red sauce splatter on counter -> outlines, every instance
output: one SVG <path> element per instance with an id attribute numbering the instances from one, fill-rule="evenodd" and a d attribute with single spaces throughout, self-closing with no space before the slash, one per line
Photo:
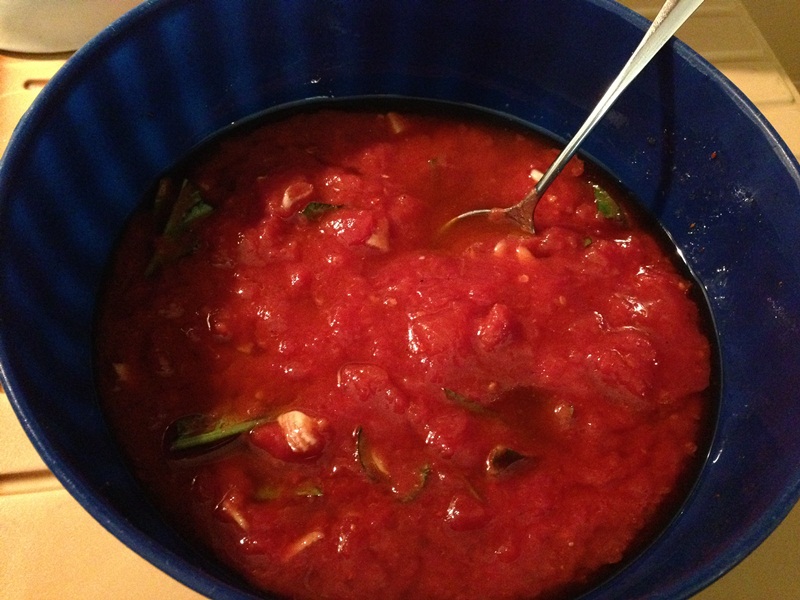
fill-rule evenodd
<path id="1" fill-rule="evenodd" d="M 105 410 L 137 474 L 176 524 L 259 587 L 294 598 L 468 599 L 553 597 L 589 586 L 656 532 L 692 473 L 710 410 L 710 346 L 687 280 L 632 210 L 608 217 L 580 159 L 574 159 L 543 198 L 536 216 L 537 236 L 477 218 L 440 234 L 441 224 L 465 209 L 516 203 L 557 153 L 545 140 L 480 122 L 420 114 L 321 110 L 293 115 L 223 139 L 185 169 L 184 205 L 162 235 L 174 192 L 164 180 L 157 208 L 136 215 L 121 242 L 101 304 L 97 333 L 98 381 Z M 168 447 L 174 440 L 222 422 L 223 426 L 247 421 L 243 434 L 182 453 Z"/>

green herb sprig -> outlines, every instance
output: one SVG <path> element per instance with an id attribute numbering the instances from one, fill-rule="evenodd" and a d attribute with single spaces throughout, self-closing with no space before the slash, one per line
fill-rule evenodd
<path id="1" fill-rule="evenodd" d="M 232 420 L 228 418 L 222 418 L 210 424 L 204 415 L 189 415 L 176 420 L 168 429 L 174 432 L 168 442 L 168 450 L 172 453 L 178 453 L 188 450 L 196 450 L 215 447 L 219 444 L 229 441 L 241 434 L 251 430 L 255 427 L 271 420 L 267 418 L 259 418 L 244 420 Z"/>
<path id="2" fill-rule="evenodd" d="M 157 217 L 169 210 L 169 214 L 160 237 L 156 241 L 156 246 L 153 256 L 145 269 L 145 275 L 149 276 L 155 273 L 160 267 L 192 252 L 195 242 L 194 236 L 190 235 L 190 229 L 191 225 L 212 213 L 214 208 L 205 201 L 198 187 L 188 180 L 184 180 L 177 192 L 173 180 L 164 177 L 159 183 L 154 203 L 154 213 Z"/>

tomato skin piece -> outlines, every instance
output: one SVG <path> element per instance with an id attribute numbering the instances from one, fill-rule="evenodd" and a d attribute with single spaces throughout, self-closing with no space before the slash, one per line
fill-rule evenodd
<path id="1" fill-rule="evenodd" d="M 486 317 L 480 320 L 477 330 L 477 336 L 479 345 L 486 351 L 490 351 L 503 344 L 510 343 L 515 339 L 519 338 L 521 334 L 521 327 L 516 321 L 507 305 L 498 303 L 493 305 Z"/>
<path id="2" fill-rule="evenodd" d="M 253 429 L 248 436 L 248 441 L 256 447 L 267 452 L 274 457 L 287 462 L 292 461 L 304 460 L 305 457 L 299 456 L 293 452 L 286 440 L 282 428 L 276 423 L 268 423 Z"/>
<path id="3" fill-rule="evenodd" d="M 342 243 L 348 246 L 364 244 L 373 232 L 375 225 L 375 220 L 371 212 L 363 210 L 342 209 L 338 211 L 327 220 L 325 227 Z"/>
<path id="4" fill-rule="evenodd" d="M 445 520 L 449 527 L 455 531 L 460 532 L 468 531 L 480 528 L 486 525 L 490 521 L 491 516 L 487 509 L 476 499 L 466 494 L 461 494 L 453 497 L 450 502 L 447 508 Z"/>

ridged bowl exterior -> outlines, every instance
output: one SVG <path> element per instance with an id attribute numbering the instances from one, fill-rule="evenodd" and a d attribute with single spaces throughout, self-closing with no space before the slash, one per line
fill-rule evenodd
<path id="1" fill-rule="evenodd" d="M 17 128 L 0 166 L 0 361 L 3 385 L 26 431 L 50 468 L 87 511 L 136 552 L 193 589 L 217 599 L 256 597 L 238 577 L 186 544 L 158 516 L 127 469 L 99 409 L 93 378 L 92 335 L 96 297 L 119 232 L 156 178 L 213 133 L 258 112 L 309 99 L 384 95 L 428 98 L 475 105 L 510 114 L 561 140 L 570 136 L 638 42 L 647 22 L 609 0 L 167 0 L 144 3 L 83 47 L 46 87 Z M 631 190 L 672 236 L 708 297 L 718 337 L 722 379 L 719 417 L 709 456 L 689 499 L 664 533 L 625 569 L 589 594 L 586 599 L 685 598 L 726 572 L 761 542 L 788 512 L 800 494 L 800 251 L 800 176 L 797 163 L 763 117 L 723 76 L 677 41 L 669 46 L 621 98 L 584 146 L 585 152 Z"/>

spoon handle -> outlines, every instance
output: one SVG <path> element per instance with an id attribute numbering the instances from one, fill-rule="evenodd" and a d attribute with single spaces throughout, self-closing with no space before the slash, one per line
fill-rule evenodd
<path id="1" fill-rule="evenodd" d="M 589 116 L 547 171 L 543 175 L 532 190 L 521 203 L 536 202 L 574 154 L 581 143 L 606 113 L 618 97 L 628 86 L 704 0 L 667 0 L 624 67 L 612 83 Z"/>

